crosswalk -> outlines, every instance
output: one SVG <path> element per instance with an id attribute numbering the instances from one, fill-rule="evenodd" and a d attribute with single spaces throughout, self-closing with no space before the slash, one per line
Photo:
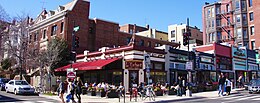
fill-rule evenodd
<path id="1" fill-rule="evenodd" d="M 49 102 L 51 101 L 20 101 L 18 102 L 0 102 L 3 103 L 57 103 L 57 101 Z"/>
<path id="2" fill-rule="evenodd" d="M 221 100 L 222 102 L 223 103 L 233 103 L 239 101 L 259 101 L 260 99 L 260 94 L 231 94 L 233 95 L 218 97 L 219 96 L 206 98 L 208 99 L 217 100 Z"/>

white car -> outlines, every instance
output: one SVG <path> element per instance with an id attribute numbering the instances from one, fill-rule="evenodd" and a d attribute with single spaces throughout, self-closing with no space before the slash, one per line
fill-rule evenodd
<path id="1" fill-rule="evenodd" d="M 7 93 L 10 92 L 12 92 L 17 95 L 18 94 L 34 94 L 35 92 L 34 86 L 33 88 L 27 81 L 23 80 L 11 80 L 7 83 L 6 84 L 5 89 Z"/>

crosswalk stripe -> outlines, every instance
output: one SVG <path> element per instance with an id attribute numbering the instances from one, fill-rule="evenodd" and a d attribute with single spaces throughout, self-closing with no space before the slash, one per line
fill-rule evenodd
<path id="1" fill-rule="evenodd" d="M 260 96 L 259 98 L 252 99 L 250 99 L 255 101 L 256 100 L 260 100 Z"/>
<path id="2" fill-rule="evenodd" d="M 243 95 L 239 95 L 241 96 L 236 96 L 230 97 L 226 96 L 222 98 L 224 99 L 235 99 L 240 98 L 245 96 Z"/>
<path id="3" fill-rule="evenodd" d="M 236 100 L 243 100 L 255 98 L 259 98 L 259 96 L 253 96 L 249 97 L 246 97 L 238 99 Z"/>
<path id="4" fill-rule="evenodd" d="M 24 101 L 26 102 L 21 102 L 24 103 L 33 103 L 35 102 Z"/>
<path id="5" fill-rule="evenodd" d="M 36 102 L 43 103 L 52 103 L 54 102 L 42 101 L 38 101 Z"/>

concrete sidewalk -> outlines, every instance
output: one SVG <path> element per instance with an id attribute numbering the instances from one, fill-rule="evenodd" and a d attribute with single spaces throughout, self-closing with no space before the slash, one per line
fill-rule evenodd
<path id="1" fill-rule="evenodd" d="M 128 103 L 135 102 L 135 103 L 154 102 L 175 102 L 188 100 L 201 99 L 205 98 L 218 97 L 218 91 L 210 91 L 206 92 L 194 93 L 193 92 L 192 97 L 186 96 L 178 97 L 175 95 L 171 95 L 159 96 L 155 97 L 155 101 L 149 100 L 149 98 L 146 98 L 146 100 L 141 100 L 141 98 L 139 98 L 138 97 L 137 102 L 133 101 L 135 100 L 130 101 L 129 95 L 126 95 L 125 102 Z M 82 100 L 82 103 L 119 103 L 119 98 L 111 98 L 101 97 L 95 96 L 81 95 Z M 39 95 L 39 96 L 51 99 L 60 100 L 58 96 L 57 96 Z M 239 90 L 244 90 L 242 89 L 233 89 L 231 92 L 231 94 L 238 93 Z M 121 98 L 120 101 L 122 103 L 124 103 L 124 98 Z M 65 94 L 64 99 L 66 95 L 67 94 Z M 76 96 L 73 97 L 76 98 Z"/>

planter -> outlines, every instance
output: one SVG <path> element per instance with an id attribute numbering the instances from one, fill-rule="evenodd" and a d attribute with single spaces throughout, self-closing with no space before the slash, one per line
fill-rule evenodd
<path id="1" fill-rule="evenodd" d="M 82 89 L 82 95 L 88 94 L 87 93 L 87 89 L 83 88 Z"/>
<path id="2" fill-rule="evenodd" d="M 101 97 L 106 97 L 106 92 L 104 91 L 101 92 Z"/>
<path id="3" fill-rule="evenodd" d="M 96 96 L 97 95 L 96 91 L 91 91 L 91 96 Z"/>
<path id="4" fill-rule="evenodd" d="M 175 89 L 171 89 L 168 91 L 168 95 L 176 95 L 176 91 L 173 90 Z"/>
<path id="5" fill-rule="evenodd" d="M 163 96 L 163 93 L 160 89 L 159 91 L 155 91 L 155 95 L 158 96 Z"/>

